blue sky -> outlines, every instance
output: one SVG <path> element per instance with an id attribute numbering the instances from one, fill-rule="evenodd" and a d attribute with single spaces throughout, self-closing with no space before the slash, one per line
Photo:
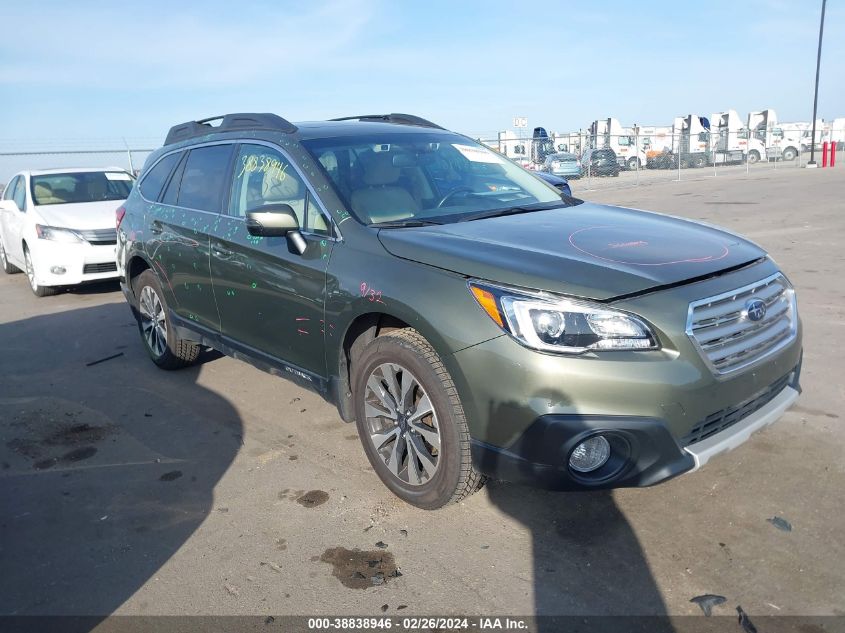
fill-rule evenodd
<path id="1" fill-rule="evenodd" d="M 36 3 L 2 3 L 0 49 L 0 139 L 3 147 L 79 139 L 79 143 L 118 138 L 161 141 L 170 124 L 232 111 L 273 111 L 292 120 L 318 119 L 354 114 L 396 111 L 418 114 L 461 132 L 477 135 L 509 128 L 514 114 L 557 131 L 587 127 L 592 120 L 613 115 L 625 124 L 671 124 L 673 116 L 736 109 L 744 120 L 747 111 L 773 107 L 781 121 L 811 120 L 820 0 L 759 0 L 687 2 L 545 2 L 354 0 L 177 3 L 154 0 L 130 3 L 40 1 Z M 828 0 L 818 117 L 845 117 L 845 8 L 842 0 Z"/>

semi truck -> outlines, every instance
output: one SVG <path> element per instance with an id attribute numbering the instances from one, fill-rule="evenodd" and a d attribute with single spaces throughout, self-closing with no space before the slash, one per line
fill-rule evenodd
<path id="1" fill-rule="evenodd" d="M 763 144 L 759 139 L 749 138 L 749 130 L 742 122 L 736 110 L 729 110 L 724 112 L 714 113 L 711 118 L 711 146 L 713 150 L 713 161 L 717 164 L 741 163 L 747 161 L 752 164 L 758 162 L 765 154 L 765 149 Z"/>
<path id="2" fill-rule="evenodd" d="M 620 166 L 632 170 L 645 166 L 647 159 L 646 151 L 643 149 L 642 142 L 637 147 L 637 136 L 632 128 L 624 128 L 616 118 L 611 118 L 596 120 L 590 125 L 590 146 L 596 149 L 613 148 Z"/>
<path id="3" fill-rule="evenodd" d="M 801 147 L 801 133 L 796 129 L 783 125 L 778 125 L 776 113 L 771 108 L 766 110 L 749 113 L 747 125 L 751 135 L 749 149 L 749 162 L 755 162 L 764 156 L 769 160 L 777 160 L 792 161 L 798 157 Z M 756 160 L 752 160 L 751 152 L 757 152 Z M 760 148 L 758 144 L 762 144 L 762 154 Z"/>
<path id="4" fill-rule="evenodd" d="M 680 168 L 703 167 L 711 163 L 711 142 L 710 123 L 707 118 L 694 114 L 689 114 L 682 117 L 675 117 L 673 124 L 660 152 L 654 152 L 649 155 L 647 164 L 648 168 L 667 169 L 677 169 L 680 163 Z"/>

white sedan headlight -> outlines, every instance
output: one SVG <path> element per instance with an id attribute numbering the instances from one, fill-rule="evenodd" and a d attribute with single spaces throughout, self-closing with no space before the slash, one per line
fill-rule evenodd
<path id="1" fill-rule="evenodd" d="M 65 243 L 79 243 L 83 241 L 81 237 L 73 230 L 36 224 L 35 226 L 38 239 L 48 240 Z"/>
<path id="2" fill-rule="evenodd" d="M 495 323 L 525 346 L 542 351 L 567 354 L 578 354 L 593 350 L 658 350 L 657 338 L 645 322 L 634 315 L 589 302 L 511 289 L 474 282 L 470 282 L 470 289 L 479 304 Z"/>

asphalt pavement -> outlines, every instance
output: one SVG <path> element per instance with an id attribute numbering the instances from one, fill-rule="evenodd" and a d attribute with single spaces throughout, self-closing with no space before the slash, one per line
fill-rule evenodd
<path id="1" fill-rule="evenodd" d="M 694 597 L 712 593 L 726 598 L 712 613 L 733 616 L 738 604 L 752 617 L 768 615 L 845 615 L 845 436 L 842 404 L 845 333 L 845 169 L 796 169 L 723 172 L 723 176 L 590 191 L 583 180 L 573 183 L 574 193 L 592 200 L 665 212 L 725 226 L 766 246 L 796 286 L 805 330 L 803 396 L 781 421 L 699 471 L 653 488 L 591 493 L 552 493 L 495 482 L 462 503 L 431 513 L 405 505 L 386 490 L 368 465 L 355 430 L 318 396 L 232 359 L 207 351 L 198 366 L 176 372 L 158 371 L 145 355 L 133 319 L 116 284 L 100 284 L 41 299 L 32 296 L 23 275 L 0 275 L 0 614 L 389 614 L 578 614 L 701 614 Z"/>

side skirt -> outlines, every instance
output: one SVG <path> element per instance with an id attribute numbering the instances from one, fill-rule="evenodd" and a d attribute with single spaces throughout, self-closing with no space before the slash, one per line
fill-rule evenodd
<path id="1" fill-rule="evenodd" d="M 171 311 L 170 318 L 177 336 L 182 339 L 193 341 L 214 349 L 226 355 L 249 364 L 265 372 L 288 379 L 300 386 L 304 387 L 316 392 L 330 402 L 335 402 L 329 389 L 329 382 L 326 378 L 293 364 L 289 363 L 225 336 L 196 323 L 178 316 Z"/>

